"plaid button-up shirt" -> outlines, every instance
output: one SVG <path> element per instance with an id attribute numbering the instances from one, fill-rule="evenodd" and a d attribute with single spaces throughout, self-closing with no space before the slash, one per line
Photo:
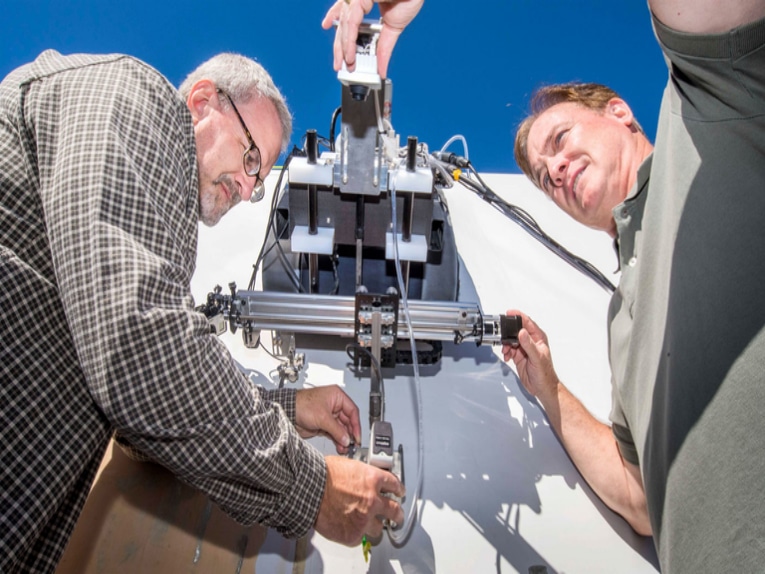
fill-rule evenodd
<path id="1" fill-rule="evenodd" d="M 138 450 L 204 492 L 240 523 L 264 523 L 291 537 L 305 534 L 317 516 L 327 474 L 322 455 L 299 437 L 294 427 L 295 391 L 265 391 L 255 387 L 239 372 L 226 349 L 210 332 L 205 317 L 195 312 L 189 284 L 195 265 L 198 217 L 198 179 L 194 133 L 190 113 L 174 88 L 154 69 L 126 55 L 63 57 L 49 50 L 32 63 L 11 73 L 0 85 L 0 426 L 0 572 L 53 571 L 83 505 L 106 445 L 115 431 Z"/>

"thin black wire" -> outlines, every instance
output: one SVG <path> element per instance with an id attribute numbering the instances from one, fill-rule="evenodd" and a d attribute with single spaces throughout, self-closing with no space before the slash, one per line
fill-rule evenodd
<path id="1" fill-rule="evenodd" d="M 268 231 L 273 227 L 275 215 L 283 178 L 288 169 L 290 163 L 295 154 L 295 149 L 288 155 L 277 180 L 271 200 L 269 218 L 266 227 L 266 232 L 257 258 L 253 268 L 253 272 L 248 286 L 248 290 L 255 290 L 257 273 L 260 266 L 266 253 L 265 248 L 268 238 Z M 276 241 L 278 244 L 278 236 L 276 236 Z"/>
<path id="2" fill-rule="evenodd" d="M 264 259 L 278 244 L 278 241 L 274 241 L 276 242 L 271 243 L 271 245 L 266 249 L 265 250 L 263 255 Z"/>
<path id="3" fill-rule="evenodd" d="M 342 106 L 336 108 L 332 116 L 330 126 L 329 147 L 330 151 L 335 151 L 335 133 L 337 118 L 341 114 Z"/>
<path id="4" fill-rule="evenodd" d="M 351 343 L 345 346 L 346 352 L 350 359 L 355 362 L 356 357 L 350 353 L 352 349 L 363 351 L 370 358 L 370 363 L 376 374 L 380 384 L 381 404 L 381 408 L 382 410 L 381 415 L 384 419 L 385 397 L 385 392 L 384 381 L 379 362 L 372 352 L 368 349 L 356 343 Z"/>
<path id="5" fill-rule="evenodd" d="M 336 251 L 330 256 L 330 260 L 332 267 L 333 271 L 334 283 L 333 289 L 328 293 L 331 295 L 335 295 L 339 292 L 340 284 L 340 280 L 339 276 L 337 262 L 338 264 L 338 259 Z"/>
<path id="6" fill-rule="evenodd" d="M 257 345 L 265 352 L 274 359 L 280 361 L 281 361 L 281 358 L 277 356 L 273 350 L 273 341 L 272 342 L 272 349 L 270 350 L 269 350 L 264 346 L 260 340 Z"/>
<path id="7" fill-rule="evenodd" d="M 299 269 L 297 278 L 295 275 L 292 268 L 291 263 L 287 257 L 286 253 L 285 253 L 280 241 L 277 238 L 276 243 L 277 251 L 284 270 L 290 281 L 297 292 L 301 293 L 305 292 L 299 279 L 302 274 L 302 264 Z M 299 254 L 299 261 L 303 261 Z"/>
<path id="8" fill-rule="evenodd" d="M 300 279 L 294 275 L 290 262 L 280 242 L 280 232 L 276 226 L 275 213 L 281 191 L 283 177 L 288 170 L 292 158 L 298 155 L 299 150 L 295 147 L 288 156 L 279 175 L 271 201 L 269 218 L 265 229 L 273 231 L 274 237 L 274 243 L 266 249 L 269 236 L 268 230 L 263 239 L 259 253 L 253 268 L 253 272 L 249 281 L 248 290 L 254 290 L 256 286 L 256 280 L 259 269 L 266 255 L 275 247 L 282 265 L 290 281 L 297 292 L 305 292 Z M 319 135 L 318 143 L 334 151 L 334 135 L 335 123 L 342 108 L 338 107 L 332 116 L 331 135 L 329 139 Z M 334 294 L 339 290 L 339 280 L 336 267 L 333 262 L 335 281 Z M 302 257 L 300 261 L 302 270 Z"/>
<path id="9" fill-rule="evenodd" d="M 549 236 L 538 224 L 530 214 L 521 208 L 506 201 L 496 194 L 484 181 L 471 162 L 467 162 L 477 182 L 468 177 L 463 177 L 458 181 L 517 224 L 555 254 L 575 268 L 592 279 L 612 294 L 616 287 L 591 263 L 572 253 Z M 288 259 L 279 240 L 279 231 L 276 227 L 275 216 L 283 178 L 296 151 L 294 149 L 287 158 L 278 179 L 272 196 L 269 217 L 266 229 L 273 230 L 275 241 L 267 250 L 268 232 L 264 238 L 256 262 L 253 266 L 253 270 L 248 289 L 254 290 L 258 271 L 266 254 L 276 247 L 282 264 L 291 282 L 298 292 L 304 292 L 301 282 L 295 277 Z M 337 108 L 333 115 L 331 133 L 329 144 L 330 148 L 334 148 L 334 125 L 341 108 Z M 335 279 L 337 288 L 337 271 L 335 267 Z M 326 138 L 322 138 L 322 144 L 328 143 Z"/>
<path id="10" fill-rule="evenodd" d="M 615 292 L 615 286 L 592 264 L 569 251 L 549 236 L 538 224 L 531 215 L 521 208 L 506 201 L 496 194 L 483 180 L 475 169 L 472 163 L 467 163 L 478 183 L 467 177 L 460 178 L 459 182 L 483 199 L 521 227 L 551 251 L 578 270 L 588 276 L 605 289 L 611 293 Z"/>

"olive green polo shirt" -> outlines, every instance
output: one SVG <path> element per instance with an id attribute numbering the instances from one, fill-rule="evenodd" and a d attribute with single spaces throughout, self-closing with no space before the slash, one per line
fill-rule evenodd
<path id="1" fill-rule="evenodd" d="M 700 36 L 676 33 L 654 19 L 655 30 L 668 64 L 669 80 L 663 98 L 654 153 L 639 169 L 638 182 L 626 200 L 614 210 L 622 277 L 609 309 L 609 339 L 613 384 L 612 428 L 624 458 L 640 465 L 656 544 L 663 572 L 761 572 L 765 553 L 765 257 L 765 19 L 720 35 Z"/>

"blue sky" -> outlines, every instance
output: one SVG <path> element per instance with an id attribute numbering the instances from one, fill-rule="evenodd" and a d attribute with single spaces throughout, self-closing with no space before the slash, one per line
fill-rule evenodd
<path id="1" fill-rule="evenodd" d="M 470 158 L 480 173 L 518 173 L 512 154 L 512 140 L 515 128 L 525 114 L 530 93 L 541 84 L 573 80 L 594 81 L 610 85 L 628 101 L 652 140 L 655 134 L 656 116 L 667 72 L 653 34 L 646 1 L 482 0 L 427 0 L 421 12 L 400 39 L 388 70 L 393 83 L 392 123 L 404 142 L 410 134 L 438 150 L 452 135 L 462 134 L 468 142 Z M 340 103 L 340 85 L 332 68 L 332 32 L 321 29 L 320 21 L 331 4 L 330 0 L 290 0 L 286 2 L 218 2 L 146 0 L 114 2 L 103 0 L 46 1 L 12 0 L 6 3 L 0 23 L 0 76 L 29 61 L 47 47 L 63 52 L 126 53 L 144 59 L 177 86 L 189 70 L 220 51 L 235 51 L 258 59 L 270 72 L 282 90 L 295 117 L 294 143 L 299 143 L 307 128 L 328 136 L 331 114 Z M 449 148 L 462 154 L 460 143 Z"/>

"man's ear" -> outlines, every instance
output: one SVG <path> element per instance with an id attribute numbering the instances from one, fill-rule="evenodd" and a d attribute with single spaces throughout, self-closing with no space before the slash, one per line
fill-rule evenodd
<path id="1" fill-rule="evenodd" d="M 193 120 L 195 124 L 202 119 L 214 108 L 218 108 L 219 104 L 216 88 L 213 82 L 207 79 L 201 79 L 192 86 L 187 99 L 187 105 L 192 115 Z"/>
<path id="2" fill-rule="evenodd" d="M 620 98 L 611 98 L 607 104 L 605 112 L 615 118 L 628 127 L 632 126 L 634 119 L 633 112 L 626 102 Z"/>

